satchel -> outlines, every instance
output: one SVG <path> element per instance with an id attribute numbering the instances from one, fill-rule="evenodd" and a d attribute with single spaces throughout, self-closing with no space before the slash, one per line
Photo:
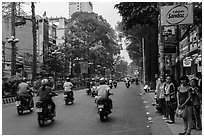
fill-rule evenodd
<path id="1" fill-rule="evenodd" d="M 184 109 L 181 109 L 177 108 L 176 112 L 176 116 L 180 118 L 183 118 L 184 116 Z"/>

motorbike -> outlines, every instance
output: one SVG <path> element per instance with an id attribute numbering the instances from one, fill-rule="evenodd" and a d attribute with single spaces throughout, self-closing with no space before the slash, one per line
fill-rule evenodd
<path id="1" fill-rule="evenodd" d="M 130 86 L 130 82 L 126 82 L 126 87 L 129 88 Z"/>
<path id="2" fill-rule="evenodd" d="M 108 118 L 108 115 L 112 113 L 111 112 L 110 108 L 108 108 L 108 104 L 107 100 L 106 100 L 99 98 L 97 101 L 98 114 L 99 114 L 101 122 L 102 121 L 103 121 Z M 113 95 L 112 93 L 111 95 Z"/>
<path id="3" fill-rule="evenodd" d="M 31 100 L 24 96 L 25 95 L 17 95 L 15 105 L 16 103 L 17 111 L 18 115 L 22 115 L 23 113 L 23 111 L 28 110 L 31 112 L 33 111 L 34 107 L 33 95 L 31 89 L 29 92 L 30 96 L 31 94 L 32 99 Z M 31 101 L 31 105 L 30 106 L 30 101 Z"/>
<path id="4" fill-rule="evenodd" d="M 40 127 L 43 127 L 48 120 L 51 120 L 51 122 L 54 122 L 56 117 L 56 113 L 55 111 L 53 115 L 52 110 L 52 106 L 45 101 L 37 101 L 36 104 L 36 111 L 38 115 L 38 123 Z M 52 98 L 54 96 L 56 96 L 59 95 L 53 92 L 51 94 Z"/>
<path id="5" fill-rule="evenodd" d="M 94 85 L 91 89 L 91 93 L 92 97 L 93 97 L 97 96 L 96 89 L 98 88 L 95 86 Z"/>
<path id="6" fill-rule="evenodd" d="M 113 84 L 114 83 L 109 83 L 110 90 L 111 88 L 112 90 Z"/>
<path id="7" fill-rule="evenodd" d="M 73 104 L 74 98 L 72 92 L 64 92 L 64 97 L 65 103 L 66 105 Z"/>
<path id="8" fill-rule="evenodd" d="M 114 82 L 113 84 L 116 89 L 117 86 L 117 82 Z"/>
<path id="9" fill-rule="evenodd" d="M 86 91 L 87 95 L 91 95 L 91 88 L 87 88 Z"/>

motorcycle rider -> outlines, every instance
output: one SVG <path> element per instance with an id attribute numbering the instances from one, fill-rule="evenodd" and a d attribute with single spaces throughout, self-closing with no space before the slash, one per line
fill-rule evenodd
<path id="1" fill-rule="evenodd" d="M 52 107 L 51 112 L 52 110 L 52 115 L 54 115 L 55 111 L 55 104 L 52 99 L 52 96 L 49 94 L 53 92 L 52 88 L 49 86 L 49 80 L 48 79 L 44 79 L 41 81 L 42 85 L 39 90 L 39 95 L 40 99 L 39 100 L 48 103 L 46 104 L 50 104 Z"/>
<path id="2" fill-rule="evenodd" d="M 29 83 L 28 85 L 27 80 L 25 77 L 23 78 L 21 83 L 19 83 L 18 88 L 18 94 L 17 92 L 18 96 L 20 96 L 24 99 L 22 100 L 29 99 L 29 104 L 31 107 L 32 100 L 32 96 L 29 92 L 30 88 Z"/>
<path id="3" fill-rule="evenodd" d="M 72 89 L 73 88 L 73 84 L 71 82 L 70 78 L 66 78 L 66 80 L 64 84 L 63 83 L 64 92 L 70 92 L 72 97 L 73 99 L 74 97 L 74 95 Z"/>
<path id="4" fill-rule="evenodd" d="M 106 82 L 104 78 L 101 78 L 100 81 L 100 85 L 96 90 L 98 94 L 98 98 L 99 100 L 103 100 L 107 101 L 108 105 L 108 108 L 110 109 L 108 109 L 111 114 L 112 105 L 112 101 L 109 97 L 110 95 L 114 95 L 108 91 L 110 91 L 110 88 L 107 84 L 106 86 Z"/>
<path id="5" fill-rule="evenodd" d="M 53 91 L 55 88 L 54 80 L 52 76 L 50 76 L 49 75 L 48 80 L 49 78 L 47 86 L 50 86 Z"/>

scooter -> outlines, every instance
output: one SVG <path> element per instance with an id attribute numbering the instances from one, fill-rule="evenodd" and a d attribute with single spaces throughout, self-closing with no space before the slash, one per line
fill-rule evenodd
<path id="1" fill-rule="evenodd" d="M 73 104 L 74 99 L 73 94 L 72 92 L 64 92 L 64 97 L 65 103 L 66 105 Z"/>
<path id="2" fill-rule="evenodd" d="M 110 90 L 111 88 L 112 90 L 113 84 L 114 83 L 109 83 Z"/>
<path id="3" fill-rule="evenodd" d="M 97 96 L 96 89 L 98 88 L 95 86 L 94 85 L 91 89 L 91 93 L 92 97 L 93 97 Z"/>
<path id="4" fill-rule="evenodd" d="M 106 100 L 99 98 L 97 101 L 98 113 L 100 117 L 101 122 L 102 121 L 105 121 L 105 119 L 108 119 L 108 115 L 112 113 L 110 109 L 109 107 L 108 109 L 108 104 L 107 100 Z"/>
<path id="5" fill-rule="evenodd" d="M 87 95 L 91 95 L 91 88 L 87 88 L 86 91 Z"/>
<path id="6" fill-rule="evenodd" d="M 54 122 L 56 117 L 56 113 L 55 110 L 53 114 L 52 111 L 52 106 L 45 101 L 37 101 L 36 104 L 36 111 L 38 115 L 38 123 L 40 127 L 41 127 L 45 126 L 45 122 L 46 124 L 48 120 L 51 120 L 51 122 Z M 53 92 L 54 93 L 51 93 L 52 98 L 53 96 L 57 96 L 57 94 Z"/>
<path id="7" fill-rule="evenodd" d="M 126 82 L 126 87 L 129 88 L 130 86 L 130 82 Z"/>
<path id="8" fill-rule="evenodd" d="M 31 112 L 32 112 L 34 108 L 34 104 L 33 97 L 30 101 L 28 98 L 21 96 L 23 95 L 18 95 L 16 98 L 16 100 L 15 105 L 16 103 L 17 111 L 18 115 L 22 115 L 23 113 L 23 111 L 28 110 Z M 32 97 L 34 96 L 30 93 L 33 91 L 29 91 L 29 92 Z"/>
<path id="9" fill-rule="evenodd" d="M 114 87 L 116 88 L 117 86 L 117 82 L 115 82 L 117 81 L 113 82 Z"/>

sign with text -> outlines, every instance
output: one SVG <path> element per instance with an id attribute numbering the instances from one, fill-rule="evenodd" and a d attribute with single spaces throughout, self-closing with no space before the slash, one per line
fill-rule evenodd
<path id="1" fill-rule="evenodd" d="M 183 5 L 169 6 L 165 6 L 161 7 L 161 26 L 177 25 L 186 24 L 192 24 L 193 22 L 193 9 L 192 4 L 188 4 L 190 5 Z"/>
<path id="2" fill-rule="evenodd" d="M 80 63 L 81 73 L 86 73 L 87 75 L 88 71 L 88 62 L 82 62 Z"/>

